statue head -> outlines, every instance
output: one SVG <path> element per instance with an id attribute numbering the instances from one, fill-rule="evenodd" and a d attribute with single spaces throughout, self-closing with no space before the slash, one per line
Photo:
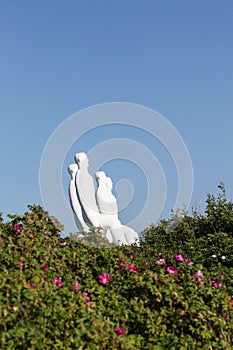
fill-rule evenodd
<path id="1" fill-rule="evenodd" d="M 75 154 L 75 157 L 74 157 L 79 169 L 83 168 L 87 168 L 89 165 L 89 161 L 86 154 L 87 153 L 82 152 Z"/>
<path id="2" fill-rule="evenodd" d="M 72 179 L 74 179 L 75 175 L 78 170 L 78 165 L 76 164 L 72 164 L 70 166 L 69 164 L 68 170 L 69 174 L 70 174 Z"/>
<path id="3" fill-rule="evenodd" d="M 100 172 L 96 172 L 95 176 L 96 174 L 96 179 L 98 182 L 101 181 L 105 182 L 106 178 L 106 175 L 104 171 L 98 171 Z"/>
<path id="4" fill-rule="evenodd" d="M 101 182 L 105 184 L 106 186 L 112 190 L 113 186 L 113 184 L 111 178 L 106 176 L 106 175 L 104 171 L 100 171 L 96 173 L 96 180 L 99 182 L 97 183 Z"/>

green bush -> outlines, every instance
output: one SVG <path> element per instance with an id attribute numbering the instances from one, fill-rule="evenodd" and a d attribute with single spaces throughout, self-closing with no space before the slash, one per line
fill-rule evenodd
<path id="1" fill-rule="evenodd" d="M 5 223 L 0 218 L 0 349 L 94 349 L 228 349 L 232 349 L 233 319 L 232 311 L 233 303 L 233 204 L 227 201 L 224 192 L 217 199 L 208 195 L 205 216 L 194 212 L 192 217 L 185 215 L 176 219 L 180 222 L 173 229 L 169 228 L 170 220 L 164 220 L 157 226 L 152 226 L 144 231 L 140 247 L 134 246 L 113 247 L 101 238 L 100 232 L 96 230 L 80 239 L 75 234 L 63 239 L 59 236 L 63 226 L 39 206 L 30 206 L 29 211 L 22 216 L 10 215 L 11 221 Z"/>

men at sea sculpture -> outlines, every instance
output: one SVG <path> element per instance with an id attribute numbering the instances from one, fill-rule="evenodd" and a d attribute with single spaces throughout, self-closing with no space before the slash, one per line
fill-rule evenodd
<path id="1" fill-rule="evenodd" d="M 106 176 L 106 174 L 102 171 L 96 172 L 96 178 L 98 185 L 96 193 L 93 179 L 88 170 L 89 162 L 86 154 L 82 152 L 75 155 L 75 164 L 71 164 L 68 168 L 71 178 L 69 188 L 69 194 L 71 206 L 73 211 L 76 224 L 79 231 L 89 231 L 91 227 L 101 227 L 106 234 L 106 238 L 112 243 L 119 245 L 129 245 L 135 243 L 139 246 L 139 236 L 132 228 L 122 225 L 118 217 L 118 208 L 117 201 L 112 192 L 112 188 L 113 186 L 111 178 Z"/>

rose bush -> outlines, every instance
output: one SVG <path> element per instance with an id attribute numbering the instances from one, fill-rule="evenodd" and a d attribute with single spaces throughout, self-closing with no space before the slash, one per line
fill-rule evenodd
<path id="1" fill-rule="evenodd" d="M 216 199 L 208 195 L 206 215 L 181 216 L 178 226 L 172 231 L 166 230 L 169 221 L 164 220 L 157 226 L 152 226 L 144 231 L 141 246 L 107 247 L 98 230 L 93 230 L 90 236 L 74 234 L 64 240 L 60 237 L 61 225 L 39 206 L 30 206 L 28 212 L 21 216 L 12 214 L 9 222 L 0 221 L 0 349 L 7 349 L 126 349 L 232 349 L 233 319 L 233 284 L 233 252 L 233 219 L 232 204 L 221 195 Z M 87 243 L 89 238 L 93 245 Z"/>

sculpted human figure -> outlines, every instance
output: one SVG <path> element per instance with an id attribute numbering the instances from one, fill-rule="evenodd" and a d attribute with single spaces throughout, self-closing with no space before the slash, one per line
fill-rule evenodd
<path id="1" fill-rule="evenodd" d="M 89 231 L 89 227 L 85 222 L 83 218 L 81 205 L 80 204 L 77 193 L 75 183 L 75 177 L 78 170 L 78 168 L 77 164 L 71 164 L 68 168 L 69 173 L 71 177 L 69 188 L 69 195 L 71 206 L 73 210 L 75 221 L 77 226 L 80 231 Z"/>
<path id="2" fill-rule="evenodd" d="M 92 226 L 99 227 L 99 209 L 96 203 L 94 182 L 92 177 L 88 171 L 89 162 L 87 157 L 85 153 L 82 152 L 75 155 L 75 160 L 78 166 L 78 170 L 75 179 L 75 183 L 81 206 Z"/>
<path id="3" fill-rule="evenodd" d="M 97 204 L 99 208 L 100 213 L 104 214 L 113 215 L 114 215 L 117 220 L 118 218 L 118 208 L 117 201 L 115 197 L 112 193 L 112 190 L 113 186 L 111 178 L 106 176 L 105 172 L 101 171 L 100 171 L 96 173 L 96 179 L 98 183 L 98 188 L 96 194 Z"/>
<path id="4" fill-rule="evenodd" d="M 111 215 L 117 221 L 117 225 L 111 227 L 111 231 L 116 242 L 119 241 L 123 244 L 131 244 L 138 240 L 138 235 L 132 228 L 122 225 L 118 217 L 118 209 L 117 200 L 112 192 L 113 184 L 111 178 L 106 176 L 105 172 L 101 171 L 96 173 L 96 178 L 99 184 L 96 195 L 97 198 L 97 202 L 100 212 L 104 214 Z"/>
<path id="5" fill-rule="evenodd" d="M 75 157 L 76 164 L 71 165 L 69 169 L 72 178 L 70 184 L 70 197 L 73 211 L 74 211 L 78 228 L 85 226 L 86 230 L 91 226 L 101 227 L 105 230 L 107 239 L 112 243 L 113 242 L 117 244 L 126 244 L 126 245 L 134 243 L 139 239 L 138 234 L 132 229 L 126 226 L 122 225 L 118 217 L 118 209 L 116 197 L 112 193 L 112 187 L 113 187 L 111 179 L 102 171 L 96 173 L 96 179 L 98 183 L 98 188 L 96 194 L 95 191 L 94 182 L 92 176 L 89 174 L 88 169 L 89 164 L 88 159 L 85 153 L 81 152 L 76 154 Z"/>
<path id="6" fill-rule="evenodd" d="M 96 173 L 96 179 L 98 184 L 98 188 L 96 194 L 96 199 L 99 210 L 101 214 L 104 214 L 106 224 L 109 219 L 112 221 L 109 224 L 111 233 L 113 238 L 114 243 L 128 244 L 127 240 L 122 229 L 122 225 L 118 217 L 118 208 L 117 201 L 115 197 L 112 193 L 113 184 L 111 178 L 107 177 L 104 171 L 100 171 Z"/>

